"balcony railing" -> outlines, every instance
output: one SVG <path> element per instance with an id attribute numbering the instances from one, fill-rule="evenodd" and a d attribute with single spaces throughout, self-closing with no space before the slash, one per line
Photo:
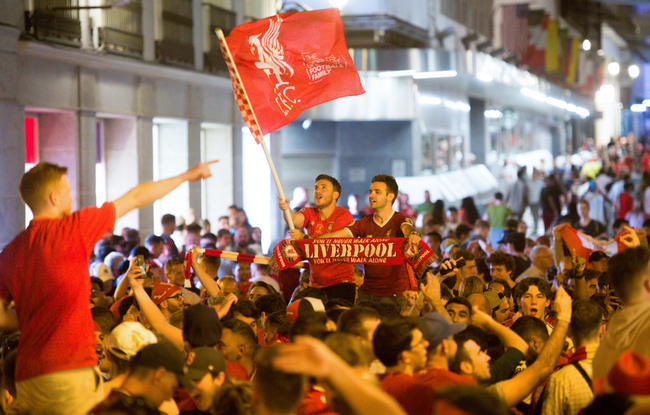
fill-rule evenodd
<path id="1" fill-rule="evenodd" d="M 215 33 L 216 28 L 221 29 L 227 37 L 236 24 L 236 13 L 213 5 L 208 5 L 209 21 L 208 33 L 204 34 L 210 39 L 210 50 L 204 53 L 204 62 L 205 70 L 214 73 L 227 73 L 228 70 L 221 52 L 218 39 Z"/>
<path id="2" fill-rule="evenodd" d="M 350 15 L 348 16 L 342 16 L 345 30 L 345 35 L 347 46 L 353 48 L 399 47 L 402 48 L 422 48 L 427 46 L 428 42 L 428 31 L 390 15 Z"/>
<path id="3" fill-rule="evenodd" d="M 27 32 L 37 39 L 60 43 L 78 47 L 81 46 L 81 24 L 79 20 L 79 10 L 56 10 L 56 8 L 78 7 L 78 0 L 34 0 L 34 9 L 25 12 L 25 27 Z"/>
<path id="4" fill-rule="evenodd" d="M 139 1 L 131 0 L 131 2 L 121 6 L 117 6 L 103 10 L 103 25 L 98 30 L 99 43 L 100 47 L 109 52 L 129 55 L 142 56 L 143 50 L 142 19 L 142 7 Z"/>
<path id="5" fill-rule="evenodd" d="M 192 9 L 192 4 L 191 0 L 164 0 L 162 16 L 163 20 L 163 39 L 156 41 L 156 57 L 159 62 L 169 64 L 174 64 L 184 66 L 194 66 L 193 28 Z"/>

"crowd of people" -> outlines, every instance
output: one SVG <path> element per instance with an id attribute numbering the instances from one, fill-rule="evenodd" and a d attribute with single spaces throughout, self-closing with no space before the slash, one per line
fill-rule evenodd
<path id="1" fill-rule="evenodd" d="M 250 225 L 243 209 L 233 206 L 212 225 L 189 216 L 183 223 L 170 213 L 161 217 L 162 234 L 142 236 L 129 227 L 114 235 L 115 220 L 162 197 L 182 183 L 210 177 L 210 163 L 200 163 L 177 177 L 139 185 L 117 200 L 74 212 L 65 168 L 41 162 L 23 176 L 18 191 L 35 216 L 30 225 L 0 252 L 0 325 L 3 329 L 1 413 L 14 414 L 389 414 L 650 414 L 650 368 L 650 255 L 645 229 L 650 208 L 650 156 L 632 143 L 615 142 L 594 155 L 591 165 L 535 169 L 530 179 L 525 168 L 516 168 L 511 181 L 481 213 L 470 197 L 456 207 L 431 201 L 427 191 L 424 203 L 411 207 L 392 176 L 383 174 L 372 177 L 366 206 L 360 208 L 358 196 L 347 197 L 351 210 L 338 206 L 343 189 L 336 178 L 321 174 L 314 180 L 313 205 L 303 190 L 277 205 L 292 226 L 284 237 L 292 239 L 337 238 L 402 238 L 413 247 L 425 242 L 438 259 L 420 276 L 406 263 L 394 265 L 331 263 L 273 272 L 265 260 L 248 261 L 262 256 L 261 230 Z M 570 227 L 593 247 L 617 242 L 617 254 L 599 248 L 577 252 L 564 236 Z M 245 254 L 246 260 L 220 258 L 215 251 Z"/>

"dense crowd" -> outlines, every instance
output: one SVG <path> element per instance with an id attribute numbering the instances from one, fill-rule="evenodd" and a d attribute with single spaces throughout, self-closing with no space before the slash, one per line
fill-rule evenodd
<path id="1" fill-rule="evenodd" d="M 311 204 L 306 189 L 297 189 L 292 201 L 279 199 L 278 206 L 295 226 L 282 237 L 294 239 L 391 237 L 404 239 L 414 247 L 424 241 L 436 254 L 437 260 L 420 276 L 408 264 L 355 266 L 342 262 L 273 272 L 264 258 L 260 229 L 251 226 L 243 209 L 233 206 L 215 222 L 166 214 L 161 218 L 162 234 L 145 236 L 128 227 L 114 234 L 115 219 L 155 201 L 182 183 L 210 177 L 209 163 L 201 163 L 175 178 L 139 185 L 115 201 L 74 212 L 65 168 L 42 162 L 22 177 L 19 194 L 35 215 L 29 227 L 0 252 L 0 325 L 3 329 L 1 412 L 9 414 L 406 414 L 650 414 L 650 358 L 650 251 L 646 234 L 650 223 L 650 156 L 638 143 L 615 141 L 604 149 L 581 148 L 582 160 L 533 169 L 507 164 L 502 178 L 506 184 L 480 212 L 472 197 L 447 208 L 441 200 L 411 206 L 391 175 L 373 177 L 365 207 L 355 195 L 348 197 L 349 210 L 337 205 L 343 192 L 338 181 L 327 174 L 316 177 Z M 253 263 L 214 255 L 215 250 L 257 256 Z"/>

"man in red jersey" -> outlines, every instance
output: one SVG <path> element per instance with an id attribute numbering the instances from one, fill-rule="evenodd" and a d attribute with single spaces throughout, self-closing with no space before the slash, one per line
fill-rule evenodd
<path id="1" fill-rule="evenodd" d="M 0 328 L 20 328 L 21 334 L 16 364 L 17 398 L 10 413 L 53 414 L 84 414 L 103 398 L 103 384 L 95 368 L 97 364 L 93 326 L 89 305 L 90 280 L 88 272 L 88 259 L 97 240 L 114 228 L 115 220 L 130 211 L 145 206 L 162 197 L 186 181 L 192 181 L 210 177 L 209 163 L 200 163 L 180 175 L 156 182 L 140 184 L 115 201 L 106 203 L 100 207 L 88 207 L 72 213 L 72 198 L 66 168 L 42 162 L 22 176 L 19 187 L 21 197 L 33 212 L 34 217 L 27 229 L 14 238 L 0 254 Z M 8 307 L 15 300 L 15 310 Z"/>
<path id="2" fill-rule="evenodd" d="M 346 209 L 336 205 L 341 193 L 341 186 L 337 179 L 321 173 L 316 179 L 314 189 L 314 199 L 317 207 L 306 207 L 297 212 L 293 212 L 289 207 L 289 199 L 279 201 L 280 209 L 291 212 L 292 219 L 295 227 L 290 233 L 293 239 L 299 239 L 308 237 L 315 238 L 329 232 L 340 230 L 353 223 L 353 218 L 350 212 Z M 333 264 L 310 264 L 310 286 L 316 287 L 324 291 L 329 298 L 342 298 L 354 303 L 356 290 L 353 265 L 345 263 L 335 263 Z M 307 236 L 302 232 L 302 228 L 307 228 Z"/>
<path id="3" fill-rule="evenodd" d="M 391 237 L 407 237 L 411 244 L 420 244 L 420 235 L 409 218 L 399 212 L 394 211 L 392 206 L 398 192 L 398 186 L 394 178 L 389 175 L 383 174 L 373 177 L 369 191 L 369 199 L 370 207 L 377 213 L 365 217 L 340 230 L 320 235 L 319 238 L 354 237 L 378 238 Z M 364 264 L 365 278 L 364 284 L 360 288 L 358 301 L 371 300 L 379 300 L 383 298 L 391 298 L 396 301 L 400 299 L 403 291 L 408 290 L 418 290 L 417 283 L 412 268 L 405 263 L 397 265 L 382 265 Z"/>

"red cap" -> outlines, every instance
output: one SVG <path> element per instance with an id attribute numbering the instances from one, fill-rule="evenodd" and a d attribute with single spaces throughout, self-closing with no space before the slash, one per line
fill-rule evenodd
<path id="1" fill-rule="evenodd" d="M 152 299 L 154 304 L 158 305 L 165 300 L 177 292 L 180 291 L 179 287 L 173 284 L 167 283 L 162 283 L 157 280 L 154 284 L 152 292 Z"/>

